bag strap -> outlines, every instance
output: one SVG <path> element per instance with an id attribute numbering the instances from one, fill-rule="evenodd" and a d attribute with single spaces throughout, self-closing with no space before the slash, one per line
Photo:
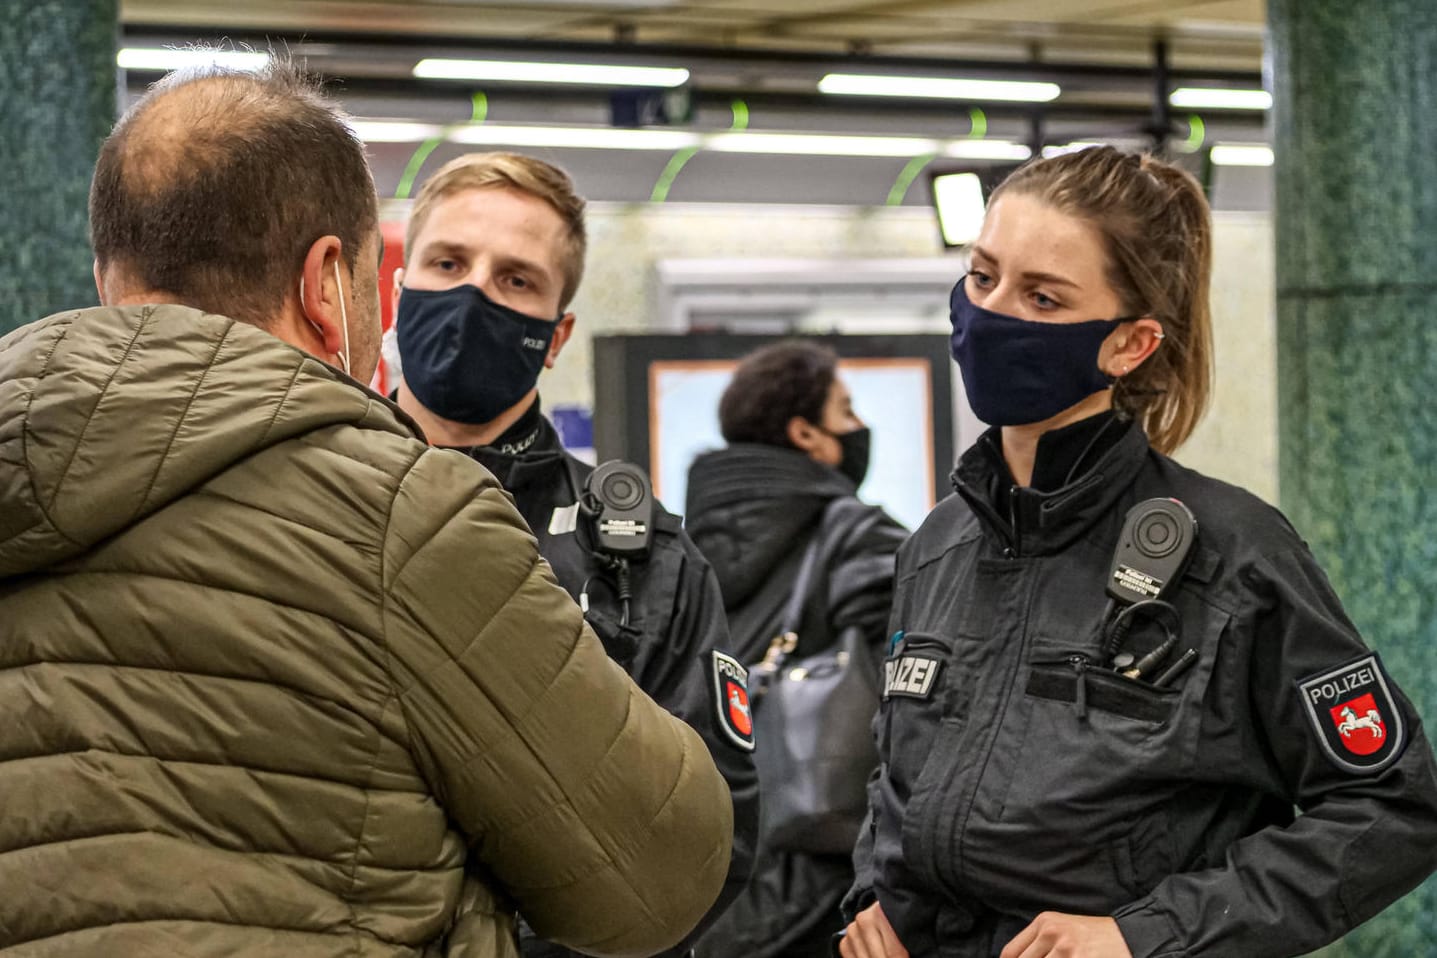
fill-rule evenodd
<path id="1" fill-rule="evenodd" d="M 803 608 L 808 599 L 814 572 L 821 549 L 824 529 L 821 523 L 819 528 L 810 539 L 796 575 L 793 586 L 780 623 L 780 634 L 796 633 L 801 623 Z"/>
<path id="2" fill-rule="evenodd" d="M 824 547 L 832 516 L 843 496 L 829 501 L 821 514 L 819 522 L 805 549 L 779 623 L 778 633 L 771 642 L 760 666 L 767 672 L 776 671 L 797 646 L 799 629 L 802 623 L 803 609 L 809 598 L 812 580 Z"/>

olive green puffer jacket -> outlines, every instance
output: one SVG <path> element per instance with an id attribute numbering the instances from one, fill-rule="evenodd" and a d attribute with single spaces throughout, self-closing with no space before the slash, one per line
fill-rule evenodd
<path id="1" fill-rule="evenodd" d="M 427 449 L 395 407 L 257 328 L 178 306 L 91 309 L 54 316 L 0 339 L 0 956 L 513 956 L 516 909 L 545 937 L 595 955 L 646 955 L 680 940 L 715 898 L 726 874 L 732 825 L 730 798 L 698 735 L 649 701 L 607 657 L 551 574 L 509 500 L 487 472 L 460 454 Z"/>

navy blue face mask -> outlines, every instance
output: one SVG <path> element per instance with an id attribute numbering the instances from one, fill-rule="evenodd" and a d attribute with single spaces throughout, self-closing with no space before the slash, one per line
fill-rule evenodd
<path id="1" fill-rule="evenodd" d="M 478 425 L 490 423 L 521 400 L 538 383 L 558 322 L 536 318 L 496 303 L 475 285 L 463 285 L 444 290 L 402 289 L 396 323 L 403 379 L 414 396 L 432 413 L 455 422 Z"/>
<path id="2" fill-rule="evenodd" d="M 1112 387 L 1112 381 L 1097 366 L 1102 342 L 1120 325 L 1137 317 L 1069 323 L 1050 323 L 1027 320 L 987 310 L 972 303 L 966 293 L 966 275 L 955 285 L 950 298 L 951 352 L 960 369 L 970 407 L 979 420 L 990 425 L 1020 425 L 1046 421 L 1098 391 Z"/>

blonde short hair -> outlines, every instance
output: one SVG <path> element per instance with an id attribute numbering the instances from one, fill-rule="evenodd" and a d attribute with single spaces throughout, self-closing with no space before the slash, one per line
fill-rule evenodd
<path id="1" fill-rule="evenodd" d="M 576 293 L 583 275 L 587 243 L 584 215 L 586 202 L 575 190 L 572 179 L 562 170 L 548 163 L 525 155 L 503 152 L 466 154 L 447 163 L 425 182 L 416 199 L 406 228 L 405 245 L 406 264 L 418 235 L 436 204 L 467 189 L 511 188 L 543 200 L 557 212 L 565 225 L 564 246 L 559 256 L 564 281 L 560 302 L 561 309 L 566 308 Z"/>

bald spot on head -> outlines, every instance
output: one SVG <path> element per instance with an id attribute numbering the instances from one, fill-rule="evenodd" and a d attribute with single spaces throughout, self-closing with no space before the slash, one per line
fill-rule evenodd
<path id="1" fill-rule="evenodd" d="M 377 225 L 377 200 L 361 143 L 346 126 L 343 115 L 289 64 L 279 60 L 260 74 L 216 70 L 168 76 L 127 113 L 103 146 L 91 191 L 91 237 L 101 272 L 124 284 L 167 294 L 182 303 L 264 326 L 274 316 L 298 273 L 308 246 L 323 235 L 339 235 L 348 265 Z"/>
<path id="2" fill-rule="evenodd" d="M 269 122 L 281 121 L 294 113 L 293 104 L 286 104 L 246 75 L 203 78 L 167 89 L 157 87 L 152 98 L 137 108 L 126 126 L 126 150 L 120 158 L 120 175 L 127 188 L 150 196 L 183 181 L 202 177 L 227 161 L 230 152 Z"/>

